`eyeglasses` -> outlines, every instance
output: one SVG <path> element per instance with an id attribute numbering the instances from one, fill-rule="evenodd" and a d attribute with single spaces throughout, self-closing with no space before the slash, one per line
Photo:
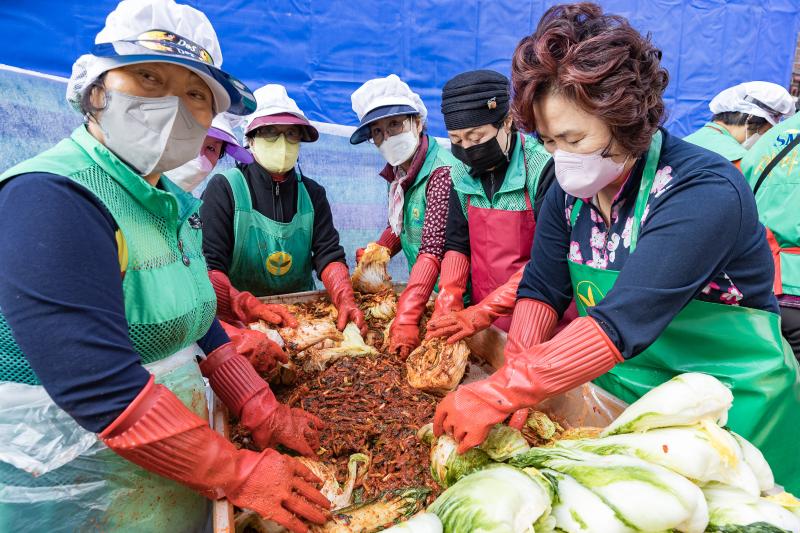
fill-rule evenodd
<path id="1" fill-rule="evenodd" d="M 301 141 L 303 136 L 302 131 L 298 128 L 292 127 L 287 130 L 282 131 L 273 126 L 266 126 L 257 129 L 254 134 L 254 137 L 259 137 L 271 142 L 277 140 L 280 135 L 284 135 L 287 141 L 292 144 L 297 144 Z"/>
<path id="2" fill-rule="evenodd" d="M 399 134 L 405 131 L 406 122 L 410 122 L 409 117 L 399 117 L 395 118 L 391 118 L 385 128 L 382 128 L 378 126 L 370 126 L 370 137 L 368 141 L 373 144 L 378 145 L 382 144 L 385 139 Z"/>

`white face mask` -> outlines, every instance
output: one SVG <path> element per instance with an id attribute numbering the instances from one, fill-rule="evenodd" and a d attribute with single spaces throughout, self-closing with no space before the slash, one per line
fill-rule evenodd
<path id="1" fill-rule="evenodd" d="M 204 155 L 200 155 L 177 168 L 165 172 L 165 175 L 173 182 L 186 192 L 191 192 L 204 181 L 204 180 L 213 169 L 215 165 Z"/>
<path id="2" fill-rule="evenodd" d="M 142 176 L 177 168 L 196 157 L 200 151 L 208 130 L 197 122 L 191 113 L 177 96 L 170 96 L 158 98 L 138 97 L 115 91 L 106 90 L 107 104 L 99 118 L 98 123 L 103 133 L 105 146 Z"/>
<path id="3" fill-rule="evenodd" d="M 412 125 L 411 130 L 387 138 L 378 148 L 381 154 L 388 163 L 393 166 L 397 166 L 409 160 L 413 155 L 417 147 L 419 140 L 419 135 L 415 130 L 416 128 Z"/>
<path id="4" fill-rule="evenodd" d="M 760 133 L 755 133 L 755 134 L 748 136 L 746 134 L 746 137 L 742 144 L 743 147 L 748 150 L 760 139 L 761 135 Z"/>
<path id="5" fill-rule="evenodd" d="M 588 154 L 578 154 L 557 150 L 553 154 L 555 165 L 555 172 L 558 183 L 566 193 L 577 198 L 591 198 L 601 190 L 618 178 L 624 169 L 627 159 L 621 163 L 616 163 L 609 157 L 601 157 L 602 149 L 596 152 Z"/>

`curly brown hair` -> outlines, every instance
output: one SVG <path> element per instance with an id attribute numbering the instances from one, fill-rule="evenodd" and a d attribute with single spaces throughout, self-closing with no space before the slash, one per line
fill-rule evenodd
<path id="1" fill-rule="evenodd" d="M 622 148 L 630 153 L 642 153 L 647 150 L 652 136 L 665 118 L 663 94 L 668 82 L 668 72 L 660 65 L 661 51 L 652 44 L 649 34 L 643 37 L 624 17 L 605 14 L 599 5 L 592 3 L 554 5 L 545 12 L 533 34 L 522 39 L 515 51 L 512 63 L 512 79 L 513 91 L 512 110 L 516 124 L 523 130 L 536 132 L 535 100 L 549 93 L 558 93 L 574 102 L 585 111 L 602 119 L 610 128 L 614 138 Z"/>

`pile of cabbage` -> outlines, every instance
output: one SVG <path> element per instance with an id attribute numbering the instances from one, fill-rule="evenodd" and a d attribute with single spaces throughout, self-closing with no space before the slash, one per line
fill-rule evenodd
<path id="1" fill-rule="evenodd" d="M 550 446 L 530 448 L 518 432 L 506 426 L 495 426 L 484 444 L 462 455 L 455 454 L 456 443 L 446 435 L 432 441 L 432 474 L 445 490 L 425 512 L 387 531 L 424 533 L 489 532 L 530 532 L 605 533 L 677 531 L 691 533 L 710 531 L 734 533 L 800 533 L 800 500 L 776 487 L 772 472 L 760 451 L 740 436 L 723 428 L 734 397 L 720 381 L 702 373 L 683 374 L 650 391 L 627 409 L 596 438 L 562 439 Z"/>

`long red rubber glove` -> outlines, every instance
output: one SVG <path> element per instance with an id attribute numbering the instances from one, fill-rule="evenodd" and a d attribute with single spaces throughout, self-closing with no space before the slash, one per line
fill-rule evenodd
<path id="1" fill-rule="evenodd" d="M 445 253 L 442 261 L 439 285 L 439 293 L 435 301 L 433 314 L 428 324 L 429 332 L 431 325 L 441 318 L 451 313 L 463 310 L 463 298 L 470 272 L 470 262 L 469 257 L 459 252 L 451 251 Z M 430 338 L 430 335 L 425 337 Z"/>
<path id="2" fill-rule="evenodd" d="M 297 327 L 298 322 L 285 306 L 277 304 L 265 304 L 260 301 L 252 293 L 245 291 L 239 291 L 232 286 L 228 277 L 224 272 L 217 270 L 210 270 L 209 277 L 217 297 L 217 314 L 221 320 L 231 323 L 241 323 L 245 325 L 261 320 L 278 327 Z"/>
<path id="3" fill-rule="evenodd" d="M 486 379 L 462 386 L 445 397 L 437 408 L 434 420 L 434 433 L 438 436 L 444 432 L 450 434 L 459 442 L 458 453 L 462 453 L 484 441 L 491 427 L 519 409 L 532 406 L 549 397 L 564 392 L 604 374 L 622 360 L 620 353 L 597 323 L 590 317 L 581 317 L 574 321 L 550 341 L 537 345 L 503 365 L 496 373 Z"/>
<path id="4" fill-rule="evenodd" d="M 401 242 L 400 237 L 394 234 L 391 227 L 387 227 L 376 242 L 376 244 L 383 246 L 389 251 L 390 258 L 398 253 L 401 249 Z M 360 263 L 362 257 L 365 251 L 366 247 L 362 248 L 358 248 L 355 253 L 356 259 L 356 264 Z"/>
<path id="5" fill-rule="evenodd" d="M 551 338 L 558 322 L 558 315 L 552 307 L 538 300 L 523 298 L 516 302 L 504 352 L 505 363 L 509 361 L 526 350 Z M 527 420 L 529 413 L 529 408 L 522 408 L 513 414 L 507 425 L 521 430 Z"/>
<path id="6" fill-rule="evenodd" d="M 257 372 L 261 373 L 271 371 L 279 363 L 288 363 L 288 356 L 278 344 L 270 339 L 267 335 L 259 331 L 243 328 L 239 328 L 220 320 L 222 326 L 239 354 L 248 359 Z"/>
<path id="7" fill-rule="evenodd" d="M 266 450 L 260 453 L 237 449 L 228 441 L 210 428 L 206 422 L 187 409 L 179 399 L 166 387 L 155 384 L 152 378 L 128 408 L 99 435 L 107 446 L 121 456 L 147 470 L 185 485 L 209 498 L 217 499 L 226 497 L 235 505 L 255 511 L 265 518 L 270 519 L 297 533 L 304 533 L 309 530 L 303 520 L 322 525 L 328 516 L 329 501 L 313 486 L 321 481 L 298 461 L 272 450 Z"/>
<path id="8" fill-rule="evenodd" d="M 239 418 L 241 423 L 251 431 L 255 443 L 262 448 L 273 447 L 280 444 L 309 457 L 316 457 L 315 451 L 319 446 L 318 430 L 324 428 L 323 422 L 315 416 L 297 408 L 291 408 L 278 402 L 268 385 L 255 371 L 251 364 L 245 358 L 238 354 L 232 344 L 225 344 L 214 351 L 199 365 L 203 376 L 207 377 L 213 390 L 233 414 Z"/>
<path id="9" fill-rule="evenodd" d="M 447 342 L 454 343 L 489 327 L 498 317 L 511 315 L 514 310 L 518 286 L 523 274 L 523 268 L 514 273 L 507 282 L 496 289 L 479 302 L 463 310 L 443 316 L 431 321 L 428 325 L 428 333 L 426 338 L 441 337 L 447 337 Z"/>
<path id="10" fill-rule="evenodd" d="M 344 263 L 333 261 L 322 270 L 320 277 L 332 301 L 338 312 L 337 327 L 340 331 L 344 330 L 348 322 L 354 322 L 364 336 L 368 332 L 364 314 L 356 303 L 348 268 Z"/>
<path id="11" fill-rule="evenodd" d="M 439 274 L 439 260 L 432 254 L 420 254 L 411 271 L 407 286 L 400 296 L 397 306 L 396 316 L 390 328 L 389 352 L 397 355 L 404 360 L 419 344 L 419 322 Z"/>

